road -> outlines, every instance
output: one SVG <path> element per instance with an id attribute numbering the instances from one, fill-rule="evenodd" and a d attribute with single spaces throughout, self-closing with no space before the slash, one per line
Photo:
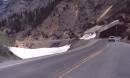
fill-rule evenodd
<path id="1" fill-rule="evenodd" d="M 94 44 L 90 46 L 85 47 L 81 49 L 73 50 L 69 52 L 63 54 L 57 55 L 51 57 L 45 58 L 44 57 L 36 60 L 37 59 L 26 62 L 24 62 L 19 64 L 15 63 L 11 65 L 6 65 L 2 67 L 1 65 L 0 70 L 0 78 L 130 78 L 130 62 L 129 58 L 130 54 L 129 49 L 130 45 L 124 43 L 118 42 L 113 43 L 109 43 L 105 40 L 99 40 Z"/>

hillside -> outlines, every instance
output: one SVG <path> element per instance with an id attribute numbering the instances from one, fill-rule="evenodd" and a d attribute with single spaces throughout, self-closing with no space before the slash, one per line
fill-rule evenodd
<path id="1" fill-rule="evenodd" d="M 1 8 L 0 15 L 1 15 L 0 22 L 0 31 L 4 32 L 5 33 L 10 37 L 15 39 L 16 40 L 24 40 L 28 38 L 29 36 L 31 39 L 32 40 L 43 40 L 50 39 L 48 40 L 61 39 L 67 39 L 78 38 L 82 36 L 84 31 L 96 25 L 101 25 L 109 23 L 112 21 L 117 19 L 121 21 L 124 29 L 120 32 L 120 30 L 119 30 L 119 34 L 116 34 L 121 36 L 124 38 L 128 36 L 129 30 L 127 30 L 129 27 L 129 16 L 128 18 L 130 12 L 129 9 L 129 5 L 130 1 L 128 0 L 102 0 L 55 0 L 8 0 L 1 4 Z M 99 20 L 99 18 L 106 9 L 111 6 L 113 6 L 111 10 L 103 18 Z M 113 31 L 116 29 L 109 31 L 114 33 Z M 106 34 L 108 33 L 110 32 L 106 32 Z M 117 33 L 118 33 L 118 31 L 116 32 Z"/>

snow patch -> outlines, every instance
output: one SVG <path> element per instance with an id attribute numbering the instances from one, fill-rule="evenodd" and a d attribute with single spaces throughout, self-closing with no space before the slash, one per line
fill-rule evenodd
<path id="1" fill-rule="evenodd" d="M 62 47 L 46 48 L 41 48 L 35 49 L 23 48 L 13 47 L 9 47 L 9 50 L 17 56 L 23 59 L 25 59 L 37 57 L 49 55 L 60 53 L 62 53 L 68 51 L 70 47 L 70 45 L 66 45 Z"/>
<path id="2" fill-rule="evenodd" d="M 96 33 L 95 32 L 93 33 L 85 34 L 84 36 L 79 39 L 83 40 L 87 40 L 92 39 L 96 37 Z"/>

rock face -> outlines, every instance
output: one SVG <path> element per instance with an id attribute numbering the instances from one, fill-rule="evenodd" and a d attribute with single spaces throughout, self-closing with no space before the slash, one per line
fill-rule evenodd
<path id="1" fill-rule="evenodd" d="M 4 6 L 0 13 L 1 13 L 0 24 L 0 30 L 6 33 L 10 36 L 15 38 L 16 39 L 23 39 L 29 36 L 31 36 L 33 40 L 48 39 L 62 39 L 77 38 L 81 36 L 85 30 L 96 25 L 97 24 L 102 24 L 107 23 L 113 20 L 118 19 L 116 14 L 128 8 L 129 2 L 130 4 L 129 0 L 84 0 L 8 0 L 3 6 Z M 104 18 L 97 22 L 97 20 L 104 11 L 111 5 L 113 5 L 113 7 L 112 9 Z"/>

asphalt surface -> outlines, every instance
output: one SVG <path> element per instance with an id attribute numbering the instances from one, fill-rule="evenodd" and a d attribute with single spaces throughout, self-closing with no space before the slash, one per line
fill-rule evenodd
<path id="1" fill-rule="evenodd" d="M 105 40 L 99 40 L 94 44 L 90 46 L 85 47 L 81 49 L 73 50 L 72 52 L 68 52 L 63 54 L 57 55 L 50 57 L 46 58 L 42 58 L 29 61 L 24 60 L 24 62 L 22 63 L 17 63 L 9 64 L 3 65 L 5 66 L 0 65 L 0 78 L 130 78 L 130 55 L 129 48 L 130 50 L 130 45 L 124 43 L 118 42 L 113 43 L 109 43 Z"/>
<path id="2" fill-rule="evenodd" d="M 85 63 L 81 66 L 73 71 L 64 76 L 63 78 L 130 78 L 130 59 L 129 61 L 130 57 L 130 45 L 124 43 L 120 43 L 119 42 L 115 43 L 110 43 L 108 48 L 104 50 L 105 51 L 98 56 L 95 57 L 97 58 L 92 59 Z"/>

